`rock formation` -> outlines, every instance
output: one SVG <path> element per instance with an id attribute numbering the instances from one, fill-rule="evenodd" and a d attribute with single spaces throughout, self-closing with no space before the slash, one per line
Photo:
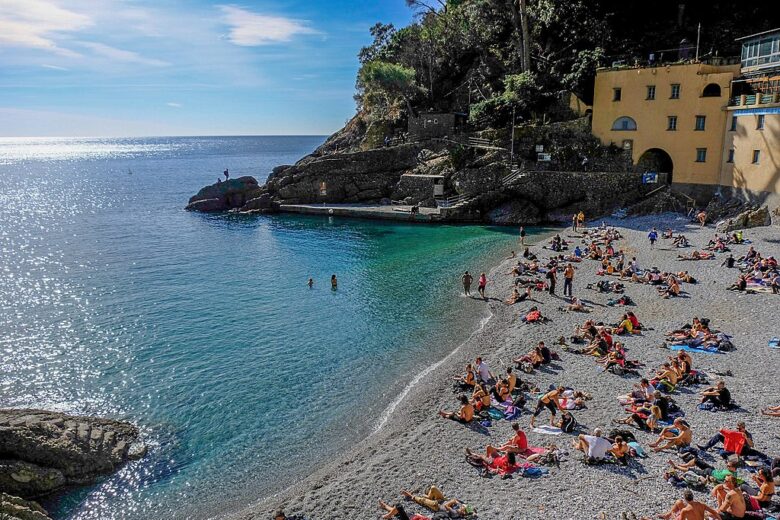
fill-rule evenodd
<path id="1" fill-rule="evenodd" d="M 51 520 L 44 509 L 38 504 L 32 501 L 25 500 L 5 493 L 0 492 L 0 519 L 5 520 Z"/>
<path id="2" fill-rule="evenodd" d="M 40 410 L 21 409 L 0 410 L 0 492 L 26 498 L 43 496 L 66 486 L 90 483 L 100 476 L 111 473 L 128 460 L 140 458 L 145 454 L 145 447 L 139 440 L 139 430 L 129 423 L 105 419 L 77 416 Z M 21 508 L 16 517 L 22 519 L 46 518 L 40 510 L 14 498 L 3 496 L 2 500 L 11 504 L 3 507 L 10 508 Z"/>
<path id="3" fill-rule="evenodd" d="M 262 213 L 275 212 L 278 208 L 272 201 L 270 196 L 266 196 L 266 191 L 260 188 L 256 179 L 250 176 L 245 176 L 235 179 L 231 179 L 224 182 L 219 182 L 203 188 L 190 199 L 186 209 L 203 212 L 219 212 L 233 210 Z"/>
<path id="4" fill-rule="evenodd" d="M 749 209 L 740 213 L 732 218 L 718 222 L 716 231 L 724 233 L 740 229 L 756 227 L 767 226 L 771 224 L 771 216 L 768 207 L 765 206 L 757 209 Z"/>

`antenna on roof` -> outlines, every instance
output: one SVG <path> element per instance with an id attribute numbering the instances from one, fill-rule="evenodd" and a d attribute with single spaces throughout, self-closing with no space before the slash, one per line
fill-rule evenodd
<path id="1" fill-rule="evenodd" d="M 701 23 L 698 23 L 697 35 L 696 50 L 695 59 L 698 63 L 699 57 L 700 38 L 701 34 Z"/>

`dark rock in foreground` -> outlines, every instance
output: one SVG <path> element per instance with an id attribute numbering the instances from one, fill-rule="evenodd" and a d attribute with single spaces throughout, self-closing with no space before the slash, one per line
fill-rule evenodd
<path id="1" fill-rule="evenodd" d="M 45 495 L 66 486 L 90 483 L 100 476 L 111 473 L 128 460 L 142 457 L 145 453 L 145 448 L 139 440 L 139 430 L 134 426 L 125 422 L 89 417 L 76 416 L 40 410 L 23 409 L 19 410 L 0 410 L 0 491 L 27 498 Z"/>
<path id="2" fill-rule="evenodd" d="M 38 504 L 34 502 L 25 500 L 18 497 L 12 496 L 5 493 L 0 493 L 0 517 L 4 520 L 51 520 L 44 509 Z"/>

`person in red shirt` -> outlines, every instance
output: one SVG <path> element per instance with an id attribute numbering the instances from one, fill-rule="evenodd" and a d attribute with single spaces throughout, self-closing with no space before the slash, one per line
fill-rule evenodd
<path id="1" fill-rule="evenodd" d="M 519 423 L 516 422 L 511 425 L 515 433 L 514 433 L 513 437 L 502 446 L 497 449 L 500 451 L 510 453 L 522 454 L 528 450 L 528 443 L 526 435 L 520 427 Z"/>

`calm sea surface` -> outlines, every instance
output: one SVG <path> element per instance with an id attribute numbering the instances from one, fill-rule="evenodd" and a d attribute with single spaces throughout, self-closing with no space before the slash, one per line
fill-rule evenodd
<path id="1" fill-rule="evenodd" d="M 272 217 L 194 214 L 182 210 L 189 196 L 229 167 L 232 176 L 253 175 L 262 182 L 275 165 L 292 163 L 321 143 L 322 137 L 130 138 L 126 139 L 0 139 L 0 407 L 36 407 L 125 419 L 140 425 L 151 448 L 149 455 L 96 485 L 70 491 L 44 503 L 56 518 L 99 519 L 200 518 L 261 497 L 373 429 L 385 409 L 418 372 L 450 351 L 475 327 L 482 313 L 482 303 L 458 297 L 459 275 L 464 269 L 480 272 L 516 244 L 513 230 L 465 226 L 432 226 L 287 216 Z M 330 290 L 329 276 L 339 275 L 339 290 Z M 305 284 L 310 275 L 316 282 L 312 290 Z"/>

